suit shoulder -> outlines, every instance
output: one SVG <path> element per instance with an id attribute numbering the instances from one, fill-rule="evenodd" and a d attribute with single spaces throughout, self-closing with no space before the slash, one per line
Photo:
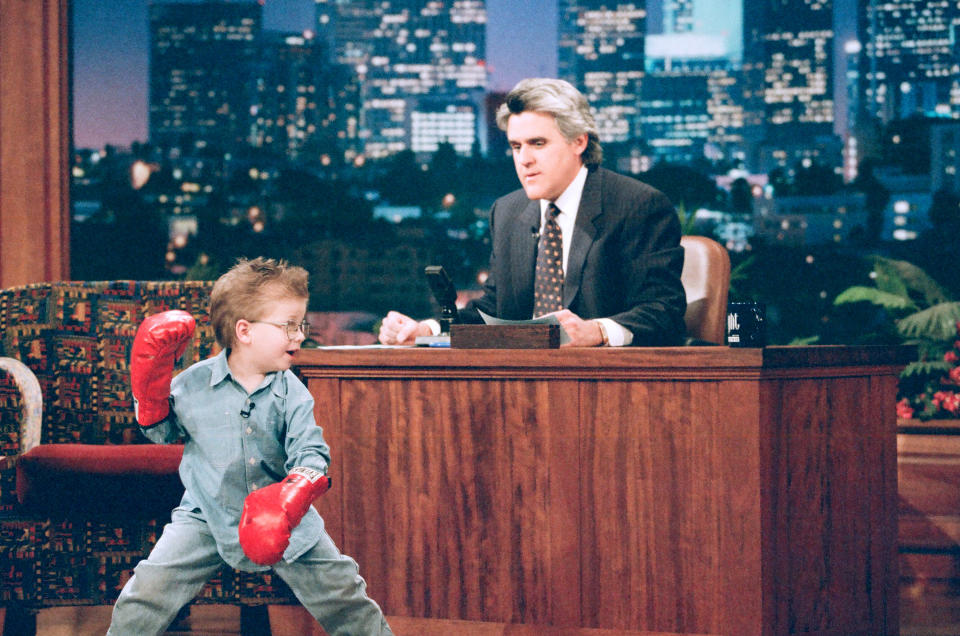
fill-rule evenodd
<path id="1" fill-rule="evenodd" d="M 627 194 L 638 196 L 643 196 L 653 198 L 666 197 L 666 195 L 652 186 L 633 177 L 625 175 L 603 168 L 599 168 L 597 172 L 601 178 L 604 189 L 609 189 L 615 191 L 621 191 Z"/>
<path id="2" fill-rule="evenodd" d="M 507 209 L 522 208 L 529 204 L 530 200 L 523 189 L 521 188 L 500 197 L 495 200 L 494 205 L 497 209 Z"/>
<path id="3" fill-rule="evenodd" d="M 658 210 L 664 212 L 673 210 L 674 206 L 666 195 L 659 190 L 637 179 L 601 168 L 598 171 L 601 193 L 605 210 L 610 211 L 620 208 L 637 208 L 649 211 Z"/>

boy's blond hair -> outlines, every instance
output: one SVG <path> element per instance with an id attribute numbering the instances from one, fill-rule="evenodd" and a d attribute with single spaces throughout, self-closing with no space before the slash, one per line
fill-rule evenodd
<path id="1" fill-rule="evenodd" d="M 236 345 L 235 327 L 238 320 L 257 320 L 263 317 L 266 301 L 293 298 L 306 300 L 309 296 L 307 271 L 301 267 L 289 265 L 286 261 L 260 257 L 251 260 L 241 259 L 215 282 L 210 299 L 210 317 L 217 341 L 222 348 L 229 349 Z"/>

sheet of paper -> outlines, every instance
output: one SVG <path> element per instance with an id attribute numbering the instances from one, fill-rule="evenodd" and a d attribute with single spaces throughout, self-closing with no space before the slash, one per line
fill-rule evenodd
<path id="1" fill-rule="evenodd" d="M 486 325 L 513 325 L 536 324 L 555 324 L 559 326 L 560 336 L 560 345 L 564 344 L 570 341 L 570 337 L 560 324 L 555 315 L 548 315 L 526 320 L 512 320 L 502 319 L 489 315 L 478 309 L 478 311 Z"/>
<path id="2" fill-rule="evenodd" d="M 322 345 L 315 347 L 310 347 L 310 349 L 331 350 L 371 349 L 411 348 L 414 345 L 395 345 L 373 344 L 367 345 Z"/>

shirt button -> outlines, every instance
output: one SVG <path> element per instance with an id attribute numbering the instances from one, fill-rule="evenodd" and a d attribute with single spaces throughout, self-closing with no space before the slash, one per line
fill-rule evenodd
<path id="1" fill-rule="evenodd" d="M 253 430 L 252 427 L 247 427 L 245 432 L 249 435 L 250 434 L 251 434 Z"/>
<path id="2" fill-rule="evenodd" d="M 258 486 L 257 484 L 252 484 L 250 488 L 251 491 L 253 491 L 257 490 Z"/>
<path id="3" fill-rule="evenodd" d="M 255 465 L 257 463 L 255 458 L 253 457 L 252 456 L 249 460 L 249 464 L 251 465 Z"/>

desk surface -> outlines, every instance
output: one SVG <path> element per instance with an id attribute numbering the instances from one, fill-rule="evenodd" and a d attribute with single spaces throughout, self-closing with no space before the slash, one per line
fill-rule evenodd
<path id="1" fill-rule="evenodd" d="M 916 348 L 911 346 L 773 346 L 762 348 L 734 348 L 722 346 L 690 347 L 569 348 L 528 350 L 482 349 L 459 349 L 412 347 L 371 347 L 303 349 L 298 354 L 296 365 L 308 376 L 335 375 L 418 375 L 442 368 L 453 374 L 482 377 L 523 376 L 529 373 L 542 374 L 547 367 L 555 373 L 572 377 L 645 377 L 653 373 L 680 374 L 693 377 L 735 375 L 752 372 L 759 373 L 779 369 L 807 369 L 814 374 L 818 368 L 835 374 L 838 367 L 849 367 L 852 374 L 875 373 L 878 367 L 890 367 L 890 372 L 896 372 L 916 357 Z M 853 367 L 866 367 L 857 372 Z"/>

